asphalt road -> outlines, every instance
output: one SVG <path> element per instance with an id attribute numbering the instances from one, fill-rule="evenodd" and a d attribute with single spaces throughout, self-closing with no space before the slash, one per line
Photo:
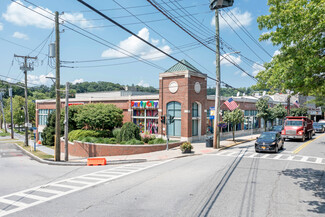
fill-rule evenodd
<path id="1" fill-rule="evenodd" d="M 303 143 L 299 141 L 285 141 L 285 149 L 277 154 L 269 153 L 262 153 L 258 154 L 254 152 L 254 142 L 246 143 L 216 153 L 175 159 L 168 161 L 161 161 L 101 167 L 75 167 L 51 166 L 38 163 L 18 153 L 8 144 L 0 144 L 1 153 L 11 150 L 13 157 L 0 157 L 1 180 L 0 191 L 0 215 L 32 217 L 43 216 L 168 216 L 293 216 L 325 216 L 325 134 L 316 134 L 312 140 Z"/>

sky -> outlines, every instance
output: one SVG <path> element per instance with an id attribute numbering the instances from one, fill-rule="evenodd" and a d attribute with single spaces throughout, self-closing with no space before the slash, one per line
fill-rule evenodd
<path id="1" fill-rule="evenodd" d="M 176 61 L 156 50 L 107 20 L 87 8 L 76 0 L 58 0 L 54 1 L 36 0 L 12 0 L 0 0 L 0 79 L 15 83 L 24 79 L 24 75 L 20 68 L 23 62 L 23 58 L 14 58 L 14 55 L 37 57 L 37 60 L 29 60 L 35 70 L 28 72 L 28 86 L 51 85 L 52 81 L 45 77 L 55 77 L 55 59 L 49 57 L 49 44 L 55 42 L 53 14 L 57 10 L 60 14 L 60 58 L 61 62 L 60 77 L 61 84 L 97 81 L 103 81 L 129 85 L 153 86 L 159 88 L 159 75 L 174 65 Z M 146 0 L 106 0 L 84 0 L 89 4 L 142 38 L 156 46 L 161 50 L 179 60 L 185 59 L 202 72 L 215 79 L 216 65 L 216 43 L 213 39 L 215 32 L 215 12 L 209 9 L 209 0 L 155 0 L 163 7 L 179 22 L 201 42 L 208 47 L 203 46 L 162 14 Z M 219 11 L 220 36 L 222 40 L 221 49 L 221 80 L 235 88 L 252 86 L 257 82 L 247 74 L 254 76 L 261 70 L 264 62 L 269 62 L 278 52 L 279 48 L 272 45 L 269 41 L 258 42 L 259 36 L 269 30 L 264 29 L 258 30 L 257 17 L 269 14 L 266 0 L 235 0 L 233 6 Z M 208 78 L 208 87 L 215 87 L 215 81 Z M 238 64 L 239 69 L 225 59 L 230 59 Z"/>

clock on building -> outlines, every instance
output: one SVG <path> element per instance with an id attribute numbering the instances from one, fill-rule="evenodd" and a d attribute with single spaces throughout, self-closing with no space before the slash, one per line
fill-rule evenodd
<path id="1" fill-rule="evenodd" d="M 176 93 L 178 89 L 178 83 L 175 81 L 173 81 L 169 83 L 169 91 L 172 93 Z"/>
<path id="2" fill-rule="evenodd" d="M 201 86 L 199 82 L 196 82 L 194 86 L 194 89 L 196 93 L 199 93 L 201 89 Z"/>

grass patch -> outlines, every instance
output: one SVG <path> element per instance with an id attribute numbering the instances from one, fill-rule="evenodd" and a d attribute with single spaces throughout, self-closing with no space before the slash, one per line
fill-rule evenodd
<path id="1" fill-rule="evenodd" d="M 1 137 L 10 136 L 10 133 L 6 132 L 8 133 L 4 132 L 0 132 L 0 135 Z"/>
<path id="2" fill-rule="evenodd" d="M 17 144 L 23 148 L 23 149 L 36 156 L 42 159 L 52 159 L 50 158 L 54 159 L 54 156 L 53 155 L 49 155 L 45 153 L 38 150 L 34 151 L 31 151 L 31 147 L 29 146 L 25 146 L 23 142 L 16 142 L 16 144 Z"/>

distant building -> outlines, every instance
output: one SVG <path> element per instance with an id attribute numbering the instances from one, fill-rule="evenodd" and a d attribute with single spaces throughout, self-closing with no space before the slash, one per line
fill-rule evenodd
<path id="1" fill-rule="evenodd" d="M 207 134 L 211 133 L 213 126 L 213 120 L 210 114 L 210 109 L 215 105 L 215 97 L 211 95 L 207 96 L 207 75 L 202 73 L 185 60 L 181 61 L 188 66 L 178 63 L 159 75 L 159 94 L 146 93 L 126 90 L 107 92 L 81 93 L 76 94 L 76 98 L 69 99 L 70 104 L 105 103 L 113 104 L 123 110 L 123 122 L 133 122 L 139 126 L 141 133 L 147 132 L 154 135 L 165 137 L 168 129 L 168 134 L 171 138 L 189 141 L 198 140 L 203 140 Z M 257 112 L 256 105 L 257 100 L 261 97 L 269 99 L 269 103 L 272 108 L 275 104 L 287 102 L 285 96 L 266 96 L 237 96 L 233 98 L 244 112 L 245 118 L 245 122 L 236 126 L 229 125 L 221 130 L 223 134 L 228 133 L 234 126 L 237 131 L 247 130 L 251 130 L 251 132 L 264 126 L 264 121 L 259 120 L 256 116 Z M 36 100 L 36 117 L 37 139 L 41 139 L 43 131 L 45 127 L 49 113 L 55 110 L 55 99 L 48 100 Z M 168 125 L 168 127 L 160 122 L 161 115 L 171 115 L 175 117 L 174 123 Z M 221 97 L 221 113 L 229 109 L 222 103 L 230 97 Z M 65 100 L 61 98 L 61 107 L 63 108 L 65 104 Z"/>

